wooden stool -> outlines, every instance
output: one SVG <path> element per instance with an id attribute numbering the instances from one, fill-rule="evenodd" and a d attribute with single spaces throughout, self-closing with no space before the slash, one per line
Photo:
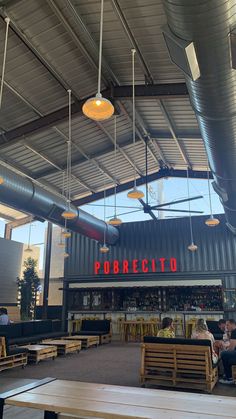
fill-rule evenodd
<path id="1" fill-rule="evenodd" d="M 175 317 L 174 321 L 173 321 L 175 329 L 175 334 L 179 336 L 185 336 L 184 326 L 183 323 L 183 319 L 180 317 Z M 179 332 L 181 333 L 178 333 Z"/>
<path id="2" fill-rule="evenodd" d="M 196 318 L 192 318 L 187 321 L 186 328 L 186 338 L 191 338 L 192 332 L 196 325 L 197 320 Z"/>

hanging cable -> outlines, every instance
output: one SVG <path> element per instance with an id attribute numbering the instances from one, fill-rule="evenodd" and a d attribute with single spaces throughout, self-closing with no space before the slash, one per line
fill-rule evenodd
<path id="1" fill-rule="evenodd" d="M 193 235 L 192 224 L 191 207 L 190 200 L 188 201 L 189 215 L 189 219 L 190 229 L 191 243 L 193 243 Z M 190 198 L 189 180 L 189 171 L 187 167 L 187 184 L 188 198 Z"/>
<path id="2" fill-rule="evenodd" d="M 3 90 L 5 74 L 6 61 L 7 51 L 8 37 L 10 20 L 7 16 L 5 19 L 6 25 L 5 39 L 4 48 L 3 60 L 2 69 L 1 81 L 0 90 L 0 110 L 2 105 Z"/>
<path id="3" fill-rule="evenodd" d="M 132 112 L 133 116 L 132 125 L 133 145 L 133 149 L 135 153 L 135 134 L 136 136 L 135 127 L 136 123 L 135 106 L 135 75 L 134 68 L 135 56 L 136 50 L 134 49 L 131 50 L 132 54 Z M 134 166 L 134 186 L 136 189 L 136 169 Z"/>

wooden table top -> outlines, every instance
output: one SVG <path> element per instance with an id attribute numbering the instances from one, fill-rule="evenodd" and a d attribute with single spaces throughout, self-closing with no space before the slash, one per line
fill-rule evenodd
<path id="1" fill-rule="evenodd" d="M 62 339 L 60 340 L 46 340 L 41 343 L 44 345 L 52 345 L 56 346 L 69 345 L 72 343 L 70 340 Z"/>
<path id="2" fill-rule="evenodd" d="M 50 345 L 43 344 L 45 345 L 43 345 L 37 344 L 33 345 L 29 345 L 23 346 L 20 347 L 25 348 L 29 350 L 30 351 L 38 351 L 48 349 L 57 349 L 56 346 Z"/>
<path id="3" fill-rule="evenodd" d="M 72 340 L 75 338 L 76 341 L 76 339 L 79 340 L 83 340 L 87 339 L 85 340 L 94 339 L 99 339 L 99 336 L 97 335 L 78 335 L 76 336 L 70 336 L 69 339 Z"/>
<path id="4" fill-rule="evenodd" d="M 56 380 L 7 399 L 4 404 L 31 408 L 87 417 L 95 417 L 105 419 L 127 419 L 129 418 L 138 419 L 224 419 L 235 418 L 236 404 L 236 398 L 181 392 L 125 387 L 64 380 Z"/>

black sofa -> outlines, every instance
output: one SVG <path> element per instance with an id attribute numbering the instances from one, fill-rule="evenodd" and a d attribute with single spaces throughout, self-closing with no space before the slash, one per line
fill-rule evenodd
<path id="1" fill-rule="evenodd" d="M 12 345 L 16 345 L 32 343 L 36 343 L 43 339 L 52 338 L 57 338 L 68 335 L 68 333 L 62 331 L 61 320 L 38 320 L 34 321 L 28 321 L 16 323 L 13 323 L 9 325 L 0 325 L 0 336 L 5 336 L 8 347 Z"/>
<path id="2" fill-rule="evenodd" d="M 73 335 L 99 336 L 99 342 L 100 344 L 107 343 L 111 342 L 111 333 L 110 328 L 111 330 L 110 320 L 82 320 L 80 332 L 73 333 Z"/>
<path id="3" fill-rule="evenodd" d="M 216 321 L 211 320 L 207 320 L 206 322 L 209 330 L 213 335 L 216 341 L 217 340 L 222 340 L 223 338 L 223 333 L 219 327 L 218 326 L 218 322 Z"/>

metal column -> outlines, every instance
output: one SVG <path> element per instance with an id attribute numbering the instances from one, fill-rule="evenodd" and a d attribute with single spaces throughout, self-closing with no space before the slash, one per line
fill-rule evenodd
<path id="1" fill-rule="evenodd" d="M 47 234 L 46 246 L 45 259 L 44 282 L 43 295 L 43 304 L 42 317 L 43 319 L 47 319 L 48 309 L 48 303 L 49 285 L 50 273 L 51 257 L 52 237 L 52 223 L 48 221 Z"/>

